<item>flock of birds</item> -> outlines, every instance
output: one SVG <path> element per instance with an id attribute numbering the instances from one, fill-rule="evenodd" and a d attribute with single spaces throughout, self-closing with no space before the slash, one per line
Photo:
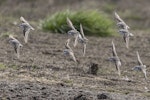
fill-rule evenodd
<path id="1" fill-rule="evenodd" d="M 83 47 L 83 56 L 85 56 L 87 43 L 88 43 L 88 39 L 85 37 L 83 29 L 82 24 L 80 24 L 80 32 L 76 29 L 70 19 L 67 16 L 67 25 L 72 29 L 68 31 L 68 35 L 70 35 L 74 38 L 74 42 L 73 46 L 76 47 L 79 42 Z M 117 26 L 119 27 L 119 31 L 118 32 L 123 35 L 123 39 L 126 45 L 127 50 L 129 47 L 129 41 L 130 37 L 134 36 L 129 30 L 130 28 L 120 17 L 115 11 L 115 18 L 117 22 Z M 30 30 L 34 30 L 34 28 L 29 24 L 30 23 L 23 18 L 25 17 L 20 17 L 21 22 L 23 22 L 18 26 L 22 29 L 25 43 L 29 42 L 28 41 L 28 37 Z M 114 42 L 112 40 L 112 57 L 109 58 L 109 61 L 111 61 L 115 63 L 116 69 L 118 72 L 119 77 L 121 74 L 120 68 L 121 66 L 121 61 L 117 54 Z M 65 44 L 65 50 L 63 51 L 64 55 L 69 56 L 71 57 L 73 61 L 77 63 L 79 62 L 76 57 L 74 53 L 72 48 L 71 48 L 69 44 L 71 40 L 71 38 L 68 38 Z M 20 56 L 20 50 L 23 46 L 17 39 L 12 36 L 14 35 L 9 35 L 9 42 L 14 47 L 15 53 L 17 54 L 18 60 Z M 146 65 L 143 64 L 139 55 L 138 50 L 136 53 L 137 55 L 138 65 L 134 67 L 133 66 L 133 70 L 138 70 L 143 72 L 144 74 L 145 79 L 147 80 L 146 69 Z"/>

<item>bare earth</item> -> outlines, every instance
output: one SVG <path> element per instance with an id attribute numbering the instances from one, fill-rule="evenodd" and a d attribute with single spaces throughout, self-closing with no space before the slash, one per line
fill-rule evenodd
<path id="1" fill-rule="evenodd" d="M 0 42 L 1 40 L 0 49 L 0 99 L 3 100 L 68 100 L 101 100 L 102 98 L 108 100 L 150 100 L 150 66 L 150 37 L 148 31 L 132 30 L 132 32 L 135 36 L 131 39 L 130 44 L 130 48 L 126 49 L 122 38 L 120 35 L 113 37 L 107 37 L 103 38 L 99 37 L 87 37 L 89 40 L 87 47 L 86 57 L 82 57 L 82 46 L 80 45 L 76 48 L 74 48 L 75 55 L 76 55 L 80 62 L 79 64 L 74 63 L 70 58 L 63 55 L 64 46 L 65 42 L 68 38 L 67 34 L 51 34 L 47 32 L 43 32 L 39 27 L 39 20 L 45 17 L 44 12 L 47 13 L 46 7 L 48 7 L 48 3 L 45 8 L 41 7 L 41 12 L 42 13 L 35 13 L 40 11 L 33 10 L 34 11 L 29 11 L 30 3 L 33 7 L 39 5 L 43 0 L 32 3 L 27 0 L 29 2 L 21 2 L 14 0 L 11 6 L 18 4 L 19 5 L 15 7 L 16 11 L 11 11 L 10 7 L 7 6 L 11 4 L 11 0 L 6 0 L 6 2 L 2 3 L 0 8 L 4 7 L 1 9 L 0 26 Z M 19 28 L 13 24 L 15 21 L 19 25 L 19 18 L 21 15 L 28 19 L 31 23 L 36 29 L 35 31 L 31 31 L 28 44 L 24 44 L 23 37 Z M 111 43 L 112 39 L 114 41 L 118 55 L 121 58 L 123 66 L 121 68 L 121 78 L 117 74 L 114 64 L 106 60 L 111 56 Z M 23 48 L 21 51 L 21 58 L 17 59 L 12 47 L 8 42 L 8 37 L 5 36 L 6 32 L 10 32 L 15 33 L 18 40 L 23 44 Z M 132 68 L 137 65 L 136 51 L 139 51 L 143 63 L 147 65 L 147 71 L 148 81 L 145 81 L 144 76 L 141 72 L 132 71 Z M 88 73 L 88 69 L 92 63 L 98 64 L 99 71 L 97 75 L 93 75 Z M 19 6 L 21 9 L 21 5 L 27 6 L 28 8 L 23 7 L 23 12 L 19 11 Z M 127 76 L 129 79 L 129 81 L 123 79 Z M 60 7 L 59 9 L 63 8 L 61 5 L 55 5 Z M 33 12 L 33 15 L 29 16 L 27 15 Z M 51 10 L 49 13 L 55 12 Z M 12 13 L 12 17 L 8 15 Z M 40 7 L 36 7 L 39 10 Z M 9 12 L 8 8 L 10 9 L 10 13 Z M 73 48 L 72 42 L 71 47 Z"/>

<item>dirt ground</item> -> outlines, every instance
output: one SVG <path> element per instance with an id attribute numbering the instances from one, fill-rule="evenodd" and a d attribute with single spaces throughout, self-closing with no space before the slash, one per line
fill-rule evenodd
<path id="1" fill-rule="evenodd" d="M 86 36 L 89 40 L 87 47 L 86 57 L 82 57 L 82 46 L 80 45 L 74 49 L 75 54 L 77 58 L 80 61 L 78 65 L 69 58 L 63 55 L 64 46 L 65 42 L 68 38 L 67 34 L 51 34 L 48 32 L 41 31 L 40 27 L 39 22 L 48 15 L 65 8 L 77 10 L 80 7 L 84 9 L 89 8 L 87 9 L 104 9 L 103 5 L 113 3 L 117 3 L 118 10 L 121 7 L 120 11 L 124 11 L 126 9 L 130 9 L 135 12 L 140 7 L 145 7 L 139 13 L 141 14 L 147 11 L 143 21 L 135 22 L 127 19 L 127 23 L 131 23 L 131 27 L 138 23 L 140 28 L 142 26 L 146 28 L 149 24 L 148 15 L 148 0 L 142 0 L 145 2 L 137 1 L 135 8 L 132 8 L 135 0 L 117 1 L 119 0 L 108 0 L 104 2 L 104 0 L 98 1 L 100 0 L 79 0 L 75 1 L 71 0 L 65 0 L 68 1 L 65 5 L 62 0 L 54 1 L 56 0 L 45 0 L 45 2 L 42 0 L 28 0 L 24 1 L 18 0 L 14 0 L 14 3 L 12 0 L 8 0 L 4 1 L 0 1 L 0 42 L 1 40 L 0 49 L 0 99 L 3 100 L 71 100 L 99 100 L 103 99 L 110 100 L 150 100 L 150 65 L 149 61 L 150 57 L 150 38 L 148 29 L 144 30 L 135 29 L 130 31 L 135 35 L 130 42 L 130 48 L 127 50 L 123 41 L 122 36 L 119 35 L 114 37 L 103 37 Z M 36 30 L 31 32 L 29 36 L 29 43 L 27 44 L 24 43 L 23 36 L 20 29 L 15 25 L 15 23 L 19 24 L 19 16 L 24 16 L 28 20 L 29 20 Z M 112 39 L 114 41 L 118 55 L 121 59 L 122 63 L 121 72 L 121 77 L 119 77 L 115 69 L 114 64 L 106 60 L 111 56 L 111 43 Z M 8 42 L 8 37 L 4 35 L 8 33 L 14 33 L 19 41 L 24 45 L 21 51 L 21 58 L 17 59 L 12 47 Z M 132 68 L 137 65 L 136 51 L 138 51 L 144 64 L 147 65 L 147 73 L 148 79 L 146 82 L 143 75 L 143 73 L 134 71 L 132 71 Z M 97 75 L 93 75 L 88 73 L 89 68 L 92 63 L 97 64 L 99 69 Z M 125 3 L 130 5 L 126 6 L 120 6 Z M 126 81 L 125 77 L 130 78 Z M 73 47 L 72 42 L 70 47 Z M 90 5 L 88 7 L 84 4 Z M 141 5 L 137 4 L 141 2 Z M 147 21 L 147 24 L 143 23 Z"/>

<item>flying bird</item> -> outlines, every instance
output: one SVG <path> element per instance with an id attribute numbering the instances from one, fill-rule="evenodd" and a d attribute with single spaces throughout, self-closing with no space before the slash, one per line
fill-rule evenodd
<path id="1" fill-rule="evenodd" d="M 68 31 L 68 34 L 74 36 L 75 38 L 78 33 L 79 35 L 79 31 L 77 31 L 77 30 L 74 26 L 70 19 L 67 17 L 67 22 L 68 26 L 72 29 Z"/>
<path id="2" fill-rule="evenodd" d="M 14 47 L 15 53 L 16 53 L 19 60 L 20 57 L 20 50 L 22 46 L 23 48 L 23 45 L 15 38 L 11 35 L 9 35 L 9 43 Z"/>
<path id="3" fill-rule="evenodd" d="M 73 51 L 69 45 L 70 41 L 70 39 L 68 39 L 65 44 L 65 45 L 64 55 L 68 55 L 71 56 L 74 62 L 78 62 L 77 61 Z"/>
<path id="4" fill-rule="evenodd" d="M 133 36 L 133 34 L 126 29 L 120 29 L 118 32 L 123 35 L 124 42 L 126 43 L 126 48 L 129 48 L 129 38 Z"/>
<path id="5" fill-rule="evenodd" d="M 117 13 L 116 11 L 115 13 L 115 18 L 117 21 L 117 25 L 122 29 L 130 29 L 130 28 L 120 17 Z"/>
<path id="6" fill-rule="evenodd" d="M 24 17 L 22 17 L 21 15 L 20 20 L 23 22 L 18 26 L 23 29 L 24 40 L 26 44 L 28 41 L 28 35 L 31 29 L 32 30 L 36 30 L 28 23 L 29 22 L 25 20 Z"/>
<path id="7" fill-rule="evenodd" d="M 140 57 L 138 51 L 136 52 L 137 56 L 138 65 L 132 68 L 132 70 L 142 71 L 146 80 L 147 80 L 146 69 L 146 65 L 142 64 L 144 63 L 142 62 Z"/>
<path id="8" fill-rule="evenodd" d="M 80 26 L 80 35 L 79 33 L 76 39 L 75 44 L 77 44 L 79 40 L 79 44 L 80 42 L 83 46 L 83 56 L 85 56 L 86 48 L 86 47 L 88 40 L 85 36 L 84 33 L 83 28 L 81 23 Z M 77 40 L 78 40 L 78 41 L 77 42 Z"/>
<path id="9" fill-rule="evenodd" d="M 113 56 L 109 58 L 109 60 L 115 63 L 116 69 L 118 72 L 119 77 L 121 74 L 120 68 L 121 66 L 121 61 L 117 54 L 114 43 L 112 40 L 112 52 Z"/>

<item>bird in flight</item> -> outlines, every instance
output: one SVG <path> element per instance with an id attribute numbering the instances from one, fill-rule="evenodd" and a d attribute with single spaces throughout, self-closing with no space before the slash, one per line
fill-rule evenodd
<path id="1" fill-rule="evenodd" d="M 73 36 L 75 40 L 74 41 L 74 47 L 76 47 L 77 43 L 79 33 L 80 34 L 79 30 L 78 32 L 77 30 L 74 26 L 70 19 L 67 17 L 67 22 L 68 26 L 72 29 L 67 32 L 69 36 L 70 35 Z"/>
<path id="2" fill-rule="evenodd" d="M 123 39 L 126 45 L 126 48 L 129 48 L 129 40 L 131 36 L 132 38 L 133 34 L 131 33 L 126 29 L 121 29 L 120 28 L 119 33 L 123 35 Z"/>
<path id="3" fill-rule="evenodd" d="M 71 56 L 74 62 L 78 62 L 77 61 L 73 51 L 69 45 L 70 41 L 70 39 L 68 39 L 65 44 L 65 45 L 64 55 L 68 55 Z"/>
<path id="4" fill-rule="evenodd" d="M 117 13 L 116 11 L 115 13 L 115 18 L 117 21 L 117 26 L 122 29 L 130 29 L 130 28 L 120 17 Z"/>
<path id="5" fill-rule="evenodd" d="M 26 43 L 28 42 L 28 37 L 30 30 L 36 30 L 28 23 L 29 22 L 25 20 L 24 17 L 21 16 L 20 19 L 22 23 L 18 26 L 21 28 L 22 28 L 23 32 L 25 44 Z"/>
<path id="6" fill-rule="evenodd" d="M 109 60 L 115 63 L 116 69 L 118 72 L 119 77 L 121 74 L 120 68 L 121 66 L 121 61 L 117 54 L 115 46 L 113 40 L 112 43 L 112 52 L 113 56 L 109 58 Z"/>
<path id="7" fill-rule="evenodd" d="M 147 66 L 142 63 L 144 62 L 142 62 L 140 57 L 138 51 L 136 52 L 137 56 L 138 65 L 132 68 L 132 70 L 142 71 L 146 80 L 147 80 L 146 67 Z"/>
<path id="8" fill-rule="evenodd" d="M 86 48 L 86 47 L 88 40 L 85 36 L 84 33 L 83 28 L 81 23 L 80 26 L 80 33 L 76 36 L 74 46 L 76 46 L 78 42 L 82 44 L 83 46 L 83 56 L 85 56 Z"/>
<path id="9" fill-rule="evenodd" d="M 16 53 L 19 60 L 20 57 L 20 50 L 22 46 L 23 48 L 23 45 L 15 38 L 11 35 L 9 35 L 9 43 L 14 47 L 15 53 Z"/>

